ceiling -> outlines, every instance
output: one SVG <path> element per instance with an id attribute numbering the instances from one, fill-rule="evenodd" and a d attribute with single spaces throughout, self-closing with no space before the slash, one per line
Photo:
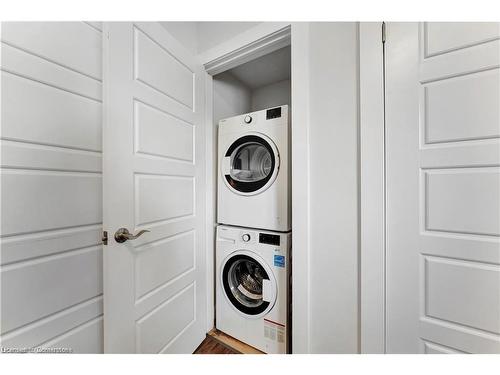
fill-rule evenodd
<path id="1" fill-rule="evenodd" d="M 228 71 L 247 87 L 253 89 L 281 81 L 290 79 L 291 75 L 291 50 L 290 46 L 288 46 L 248 62 Z"/>

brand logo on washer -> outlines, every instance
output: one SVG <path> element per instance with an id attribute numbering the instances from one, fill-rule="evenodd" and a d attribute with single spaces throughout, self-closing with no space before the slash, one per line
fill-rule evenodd
<path id="1" fill-rule="evenodd" d="M 282 255 L 274 255 L 274 266 L 279 267 L 285 267 L 285 257 Z"/>

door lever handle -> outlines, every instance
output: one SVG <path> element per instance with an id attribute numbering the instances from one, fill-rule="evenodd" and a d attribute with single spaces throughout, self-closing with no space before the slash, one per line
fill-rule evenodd
<path id="1" fill-rule="evenodd" d="M 151 232 L 148 230 L 142 230 L 140 231 L 136 234 L 135 235 L 129 232 L 127 228 L 121 228 L 116 231 L 116 232 L 114 236 L 116 242 L 121 243 L 125 242 L 128 240 L 134 240 L 141 236 L 143 234 L 147 232 Z"/>

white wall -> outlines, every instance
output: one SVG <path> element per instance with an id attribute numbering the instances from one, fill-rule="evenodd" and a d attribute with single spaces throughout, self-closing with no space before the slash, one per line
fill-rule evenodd
<path id="1" fill-rule="evenodd" d="M 213 162 L 212 167 L 214 180 L 213 185 L 214 195 L 213 200 L 215 203 L 213 213 L 214 222 L 216 222 L 216 205 L 217 157 L 218 123 L 222 119 L 242 114 L 251 111 L 252 93 L 247 87 L 228 72 L 217 75 L 213 78 L 213 127 L 212 131 L 213 147 Z"/>
<path id="2" fill-rule="evenodd" d="M 212 152 L 213 156 L 212 164 L 213 176 L 213 180 L 212 184 L 214 192 L 213 201 L 214 201 L 213 214 L 214 224 L 216 221 L 216 205 L 217 157 L 218 122 L 222 119 L 234 116 L 251 111 L 252 93 L 248 88 L 228 72 L 217 75 L 213 78 L 213 126 L 212 130 L 213 148 Z"/>
<path id="3" fill-rule="evenodd" d="M 197 22 L 198 44 L 198 52 L 201 53 L 206 51 L 232 38 L 236 35 L 248 30 L 260 24 L 262 22 Z"/>
<path id="4" fill-rule="evenodd" d="M 266 108 L 278 106 L 286 104 L 290 105 L 291 101 L 291 80 L 283 80 L 285 81 L 276 82 L 272 84 L 257 88 L 252 91 L 252 103 L 251 110 L 254 111 L 261 110 Z"/>
<path id="5" fill-rule="evenodd" d="M 76 352 L 103 352 L 102 304 L 102 249 L 101 242 L 102 204 L 101 160 L 102 142 L 101 118 L 102 114 L 101 32 L 99 23 L 34 23 L 2 23 L 2 72 L 1 197 L 2 211 L 1 234 L 1 339 L 3 347 L 70 347 Z"/>
<path id="6" fill-rule="evenodd" d="M 310 293 L 309 289 L 310 257 L 310 247 L 309 234 L 310 230 L 309 185 L 309 53 L 309 23 L 292 23 L 291 28 L 292 37 L 291 44 L 291 54 L 292 96 L 293 106 L 291 110 L 292 147 L 291 151 L 292 169 L 292 248 L 293 263 L 292 267 L 292 353 L 310 353 Z"/>
<path id="7" fill-rule="evenodd" d="M 217 126 L 219 120 L 251 111 L 252 95 L 252 91 L 244 85 L 229 73 L 225 72 L 214 77 L 213 83 L 214 97 L 213 99 L 214 103 L 214 124 Z"/>
<path id="8" fill-rule="evenodd" d="M 311 352 L 316 353 L 352 353 L 358 351 L 358 175 L 358 122 L 357 113 L 358 55 L 357 25 L 353 23 L 313 23 L 311 27 L 310 44 L 310 146 L 311 260 L 310 289 L 312 293 L 311 306 Z"/>
<path id="9" fill-rule="evenodd" d="M 360 223 L 360 235 L 361 247 L 360 258 L 361 328 L 361 353 L 380 354 L 385 352 L 384 334 L 385 330 L 384 275 L 385 264 L 384 247 L 385 226 L 384 211 L 385 206 L 384 193 L 384 131 L 384 99 L 382 26 L 382 22 L 361 22 L 360 27 L 360 181 L 360 212 L 362 213 Z"/>
<path id="10" fill-rule="evenodd" d="M 355 353 L 359 351 L 358 328 L 359 319 L 358 306 L 358 119 L 358 32 L 356 23 L 307 23 L 292 26 L 292 105 L 293 217 L 294 268 L 293 284 L 294 322 L 294 352 L 326 353 Z"/>
<path id="11" fill-rule="evenodd" d="M 187 50 L 195 55 L 198 53 L 198 22 L 175 22 L 172 21 L 168 22 L 160 22 L 161 25 L 175 38 L 184 46 Z"/>
<path id="12" fill-rule="evenodd" d="M 191 52 L 195 54 L 202 53 L 252 28 L 260 24 L 262 22 L 177 22 L 169 21 L 160 23 L 163 27 L 183 45 Z"/>

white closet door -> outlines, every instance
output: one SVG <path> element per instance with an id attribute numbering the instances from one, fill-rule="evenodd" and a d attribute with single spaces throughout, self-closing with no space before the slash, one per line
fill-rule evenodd
<path id="1" fill-rule="evenodd" d="M 192 353 L 205 337 L 206 311 L 204 232 L 204 130 L 202 121 L 204 108 L 204 81 L 201 65 L 157 23 L 107 23 L 105 27 L 105 120 L 103 145 L 104 153 L 104 227 L 109 233 L 109 243 L 104 249 L 104 343 L 106 352 L 135 353 Z M 118 228 L 125 228 L 134 233 L 143 230 L 150 230 L 137 239 L 119 243 L 113 237 Z"/>
<path id="2" fill-rule="evenodd" d="M 387 352 L 463 353 L 500 353 L 500 148 L 499 144 L 500 128 L 499 23 L 389 23 L 387 29 L 386 56 L 386 173 L 387 199 L 387 306 Z"/>

